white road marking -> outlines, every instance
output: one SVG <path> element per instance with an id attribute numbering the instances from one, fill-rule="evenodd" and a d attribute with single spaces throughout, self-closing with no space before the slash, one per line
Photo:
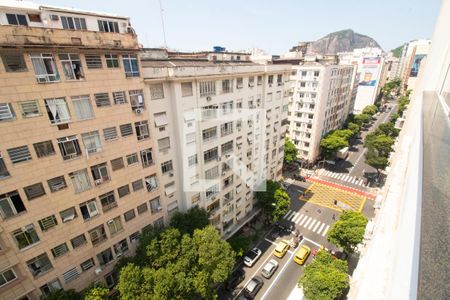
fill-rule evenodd
<path id="1" fill-rule="evenodd" d="M 356 178 L 353 178 L 351 182 L 353 184 L 357 181 Z"/>
<path id="2" fill-rule="evenodd" d="M 304 216 L 304 214 L 302 214 L 295 223 L 298 224 L 300 221 Z"/>
<path id="3" fill-rule="evenodd" d="M 285 214 L 286 215 L 282 218 L 284 219 L 287 219 L 288 215 L 289 215 L 294 211 L 290 210 Z"/>
<path id="4" fill-rule="evenodd" d="M 270 243 L 271 243 L 271 244 L 276 246 L 278 244 L 276 243 L 275 242 L 270 240 L 266 238 L 264 238 L 265 240 L 266 241 Z"/>
<path id="5" fill-rule="evenodd" d="M 295 222 L 297 218 L 300 214 L 297 212 L 296 212 L 294 217 L 293 217 L 291 221 L 295 223 Z"/>
<path id="6" fill-rule="evenodd" d="M 323 246 L 322 245 L 316 242 L 315 242 L 312 240 L 305 237 L 304 236 L 304 240 L 305 240 L 319 247 Z"/>
<path id="7" fill-rule="evenodd" d="M 314 219 L 310 218 L 309 218 L 303 227 L 306 228 L 310 222 L 311 221 Z"/>
<path id="8" fill-rule="evenodd" d="M 348 181 L 349 177 L 349 175 L 345 175 L 343 179 L 344 181 Z"/>
<path id="9" fill-rule="evenodd" d="M 329 177 L 330 175 L 331 177 L 332 172 L 328 170 L 325 175 Z"/>
<path id="10" fill-rule="evenodd" d="M 310 222 L 312 223 L 308 226 L 308 230 L 312 230 L 311 229 L 317 221 L 318 220 L 313 220 L 313 222 Z"/>
<path id="11" fill-rule="evenodd" d="M 299 226 L 303 226 L 302 225 L 305 221 L 306 220 L 309 218 L 311 218 L 307 216 L 300 222 Z"/>
<path id="12" fill-rule="evenodd" d="M 322 222 L 317 222 L 315 226 L 312 231 L 315 232 L 316 232 L 317 229 L 321 223 Z"/>
<path id="13" fill-rule="evenodd" d="M 327 226 L 322 234 L 322 236 L 326 236 L 325 235 L 327 232 L 330 226 L 328 224 Z"/>
<path id="14" fill-rule="evenodd" d="M 338 174 L 336 173 L 332 173 L 331 176 L 332 178 L 336 178 Z"/>
<path id="15" fill-rule="evenodd" d="M 324 223 L 322 223 L 322 224 L 317 232 L 317 234 L 320 234 L 322 230 L 326 224 Z"/>
<path id="16" fill-rule="evenodd" d="M 285 219 L 289 221 L 293 216 L 294 216 L 296 212 L 294 211 L 292 211 L 292 214 Z"/>

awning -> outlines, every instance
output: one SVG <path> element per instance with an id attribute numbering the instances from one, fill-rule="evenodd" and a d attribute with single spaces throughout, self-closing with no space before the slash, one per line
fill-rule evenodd
<path id="1" fill-rule="evenodd" d="M 168 120 L 167 115 L 164 111 L 163 113 L 159 113 L 154 115 L 155 125 L 157 127 L 159 127 L 164 126 L 168 124 Z"/>
<path id="2" fill-rule="evenodd" d="M 166 196 L 168 196 L 172 194 L 176 191 L 175 184 L 165 187 L 165 192 Z"/>

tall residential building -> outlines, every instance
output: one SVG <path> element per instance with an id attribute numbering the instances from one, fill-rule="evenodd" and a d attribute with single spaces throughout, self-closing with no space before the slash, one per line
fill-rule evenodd
<path id="1" fill-rule="evenodd" d="M 404 61 L 404 69 L 402 70 L 401 77 L 403 84 L 404 90 L 409 89 L 413 90 L 415 88 L 416 82 L 421 66 L 422 62 L 426 57 L 430 50 L 431 44 L 431 40 L 427 39 L 421 39 L 412 41 L 405 45 L 405 50 L 403 59 Z"/>
<path id="2" fill-rule="evenodd" d="M 190 55 L 175 53 L 160 53 L 160 56 L 148 52 L 142 54 L 142 68 L 144 80 L 150 92 L 152 122 L 157 127 L 154 136 L 157 141 L 157 163 L 162 169 L 161 185 L 173 195 L 168 202 L 169 214 L 177 210 L 185 210 L 197 205 L 206 209 L 210 214 L 210 221 L 226 239 L 256 214 L 254 192 L 265 178 L 278 180 L 281 176 L 285 133 L 286 129 L 290 65 L 266 65 L 253 63 L 243 59 L 239 61 L 228 59 L 221 53 L 208 53 L 190 60 Z M 234 56 L 246 57 L 245 53 Z"/>
<path id="3" fill-rule="evenodd" d="M 0 270 L 0 299 L 35 299 L 56 289 L 81 289 L 91 282 L 103 280 L 109 287 L 115 284 L 116 276 L 112 272 L 114 263 L 120 256 L 132 253 L 143 228 L 148 225 L 163 226 L 166 213 L 166 195 L 162 194 L 160 166 L 155 164 L 154 149 L 155 126 L 148 119 L 154 115 L 148 108 L 153 97 L 141 78 L 141 68 L 138 55 L 139 45 L 128 18 L 106 14 L 38 5 L 23 1 L 1 1 L 0 6 Z"/>
<path id="4" fill-rule="evenodd" d="M 345 121 L 348 115 L 354 94 L 352 83 L 355 77 L 354 66 L 350 65 L 337 65 L 319 61 L 313 62 L 306 61 L 302 65 L 294 66 L 291 78 L 293 95 L 289 105 L 289 136 L 297 147 L 299 151 L 299 158 L 310 163 L 315 162 L 320 152 L 320 141 L 329 131 L 341 128 Z"/>
<path id="5" fill-rule="evenodd" d="M 360 49 L 354 49 L 353 52 L 339 53 L 339 63 L 345 65 L 357 65 L 357 71 L 359 79 L 358 88 L 353 110 L 354 113 L 359 113 L 368 105 L 374 104 L 380 91 L 384 64 L 384 59 L 382 56 L 382 50 L 378 48 L 362 48 Z"/>

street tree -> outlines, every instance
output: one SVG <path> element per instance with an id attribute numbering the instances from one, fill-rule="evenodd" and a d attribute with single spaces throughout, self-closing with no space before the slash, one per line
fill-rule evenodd
<path id="1" fill-rule="evenodd" d="M 380 172 L 381 170 L 385 170 L 386 168 L 389 164 L 388 158 L 383 156 L 380 156 L 377 152 L 372 149 L 369 148 L 366 154 L 365 155 L 365 163 L 376 169 L 378 178 L 380 176 Z"/>
<path id="2" fill-rule="evenodd" d="M 348 278 L 348 267 L 347 262 L 339 259 L 334 259 L 331 254 L 326 251 L 322 250 L 318 252 L 313 261 L 304 268 L 304 272 L 299 281 L 299 286 L 302 287 L 306 299 L 311 300 L 337 299 L 341 297 L 346 289 L 349 287 Z"/>
<path id="3" fill-rule="evenodd" d="M 396 120 L 400 117 L 398 113 L 394 113 L 392 114 L 391 114 L 390 118 L 390 122 L 394 123 L 395 125 Z"/>
<path id="4" fill-rule="evenodd" d="M 187 233 L 192 235 L 195 229 L 200 229 L 206 227 L 209 223 L 209 217 L 208 213 L 205 209 L 195 206 L 189 209 L 188 209 L 186 213 L 176 212 L 172 217 L 170 221 L 170 226 L 176 228 L 183 234 Z"/>
<path id="5" fill-rule="evenodd" d="M 65 290 L 62 289 L 58 290 L 54 290 L 49 293 L 50 294 L 45 295 L 41 295 L 40 298 L 42 300 L 82 300 L 82 295 L 73 289 Z"/>
<path id="6" fill-rule="evenodd" d="M 280 188 L 275 191 L 274 196 L 275 204 L 274 209 L 271 214 L 271 221 L 274 222 L 278 222 L 288 211 L 290 207 L 290 199 L 289 195 L 282 189 Z"/>
<path id="7" fill-rule="evenodd" d="M 378 128 L 384 135 L 389 136 L 392 138 L 394 138 L 398 136 L 400 130 L 396 128 L 395 127 L 394 123 L 390 122 L 386 122 L 379 125 Z"/>
<path id="8" fill-rule="evenodd" d="M 296 147 L 289 138 L 286 137 L 285 139 L 284 156 L 284 163 L 288 164 L 291 163 L 297 159 L 298 155 L 298 150 Z"/>
<path id="9" fill-rule="evenodd" d="M 363 109 L 362 114 L 366 114 L 372 116 L 377 113 L 378 109 L 377 106 L 373 105 L 369 105 L 367 106 Z"/>
<path id="10" fill-rule="evenodd" d="M 279 220 L 280 214 L 283 215 L 287 212 L 290 204 L 290 199 L 288 195 L 284 191 L 279 183 L 271 180 L 267 180 L 266 183 L 266 187 L 265 191 L 256 191 L 257 204 L 262 210 L 265 215 L 271 222 L 275 222 Z M 285 210 L 287 205 L 287 210 Z M 280 213 L 286 211 L 282 214 Z"/>
<path id="11" fill-rule="evenodd" d="M 393 143 L 394 145 L 394 140 L 389 136 L 383 135 L 385 134 L 381 134 L 374 137 L 368 144 L 368 150 L 374 150 L 378 155 L 379 156 L 388 158 L 392 149 Z"/>
<path id="12" fill-rule="evenodd" d="M 362 214 L 358 212 L 348 211 L 344 211 L 340 216 L 339 220 L 335 222 L 327 234 L 327 240 L 337 246 L 343 248 L 345 252 L 350 253 L 354 252 L 357 245 L 363 241 L 366 226 L 368 221 L 366 217 Z"/>
<path id="13" fill-rule="evenodd" d="M 326 158 L 331 158 L 337 150 L 344 148 L 349 146 L 348 140 L 342 137 L 335 135 L 332 134 L 325 137 L 321 140 L 320 145 L 322 152 Z"/>
<path id="14" fill-rule="evenodd" d="M 352 130 L 348 129 L 343 129 L 341 130 L 337 130 L 332 133 L 332 135 L 337 136 L 343 138 L 348 141 L 352 136 L 353 134 Z"/>
<path id="15" fill-rule="evenodd" d="M 354 116 L 354 122 L 359 125 L 361 126 L 365 124 L 368 124 L 371 120 L 372 119 L 371 115 L 365 114 L 358 114 Z"/>
<path id="16" fill-rule="evenodd" d="M 347 128 L 352 131 L 352 137 L 357 137 L 360 131 L 360 127 L 361 128 L 358 124 L 351 122 L 350 121 L 347 125 Z"/>
<path id="17" fill-rule="evenodd" d="M 84 290 L 83 291 L 83 300 L 107 300 L 109 297 L 110 290 L 102 283 L 98 282 L 99 283 L 94 283 L 90 285 Z"/>

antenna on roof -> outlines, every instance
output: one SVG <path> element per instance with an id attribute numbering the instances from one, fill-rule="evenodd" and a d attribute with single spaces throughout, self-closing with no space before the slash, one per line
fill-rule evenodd
<path id="1" fill-rule="evenodd" d="M 163 1 L 159 0 L 160 10 L 161 20 L 163 33 L 164 43 L 165 48 L 167 48 L 166 36 L 165 29 L 163 13 L 162 2 Z"/>

